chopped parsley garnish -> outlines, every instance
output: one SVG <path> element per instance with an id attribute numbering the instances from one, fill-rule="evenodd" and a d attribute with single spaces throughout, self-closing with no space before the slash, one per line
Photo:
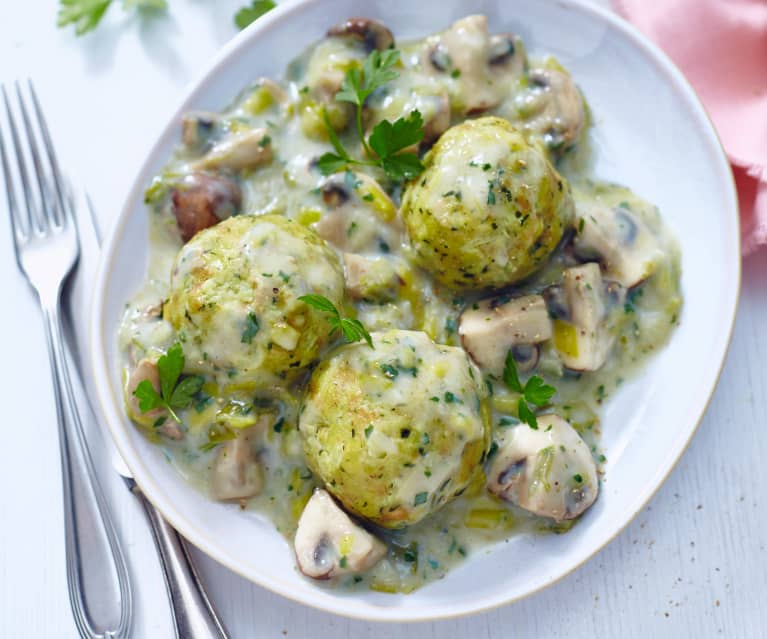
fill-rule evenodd
<path id="1" fill-rule="evenodd" d="M 582 475 L 578 474 L 574 474 L 576 475 L 573 475 L 573 478 L 577 484 L 578 482 L 579 484 L 583 482 L 583 478 Z"/>
<path id="2" fill-rule="evenodd" d="M 429 492 L 425 491 L 424 492 L 420 492 L 415 495 L 414 503 L 415 507 L 423 504 L 427 502 L 428 497 L 428 493 Z"/>
<path id="3" fill-rule="evenodd" d="M 157 408 L 164 408 L 177 423 L 182 422 L 174 410 L 186 408 L 193 402 L 195 394 L 202 388 L 204 380 L 199 376 L 190 376 L 180 379 L 185 362 L 185 358 L 180 343 L 176 342 L 168 349 L 167 353 L 158 359 L 157 364 L 159 374 L 161 393 L 157 392 L 149 380 L 142 380 L 133 391 L 133 395 L 139 400 L 139 408 L 143 414 Z"/>
<path id="4" fill-rule="evenodd" d="M 360 321 L 356 319 L 342 317 L 339 311 L 331 301 L 322 295 L 310 294 L 297 298 L 310 306 L 329 315 L 328 320 L 332 327 L 331 336 L 339 329 L 347 342 L 365 341 L 372 350 L 374 347 L 370 334 Z"/>
<path id="5" fill-rule="evenodd" d="M 258 333 L 260 326 L 257 316 L 251 312 L 246 316 L 246 324 L 241 336 L 241 343 L 251 344 L 254 336 Z"/>
<path id="6" fill-rule="evenodd" d="M 521 395 L 518 406 L 519 419 L 534 429 L 539 428 L 533 408 L 529 404 L 539 407 L 545 406 L 556 392 L 554 387 L 546 384 L 542 378 L 536 375 L 531 376 L 523 387 L 520 381 L 512 351 L 510 349 L 506 358 L 503 374 L 503 381 L 509 389 Z"/>
<path id="7" fill-rule="evenodd" d="M 408 116 L 392 122 L 384 120 L 375 125 L 369 137 L 365 137 L 362 118 L 365 101 L 375 90 L 400 75 L 394 68 L 399 61 L 400 52 L 394 48 L 383 51 L 373 50 L 364 61 L 362 69 L 354 68 L 348 70 L 341 85 L 341 89 L 335 96 L 336 101 L 352 103 L 356 108 L 356 125 L 358 136 L 368 160 L 360 160 L 352 157 L 342 144 L 324 111 L 323 116 L 329 139 L 334 151 L 325 153 L 319 158 L 318 167 L 325 176 L 347 169 L 355 165 L 381 167 L 392 181 L 408 180 L 418 176 L 425 169 L 417 155 L 405 150 L 421 141 L 424 135 L 423 119 L 419 111 L 413 109 Z"/>

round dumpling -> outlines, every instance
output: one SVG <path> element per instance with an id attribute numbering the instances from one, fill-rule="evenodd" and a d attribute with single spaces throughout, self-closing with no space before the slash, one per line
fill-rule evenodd
<path id="1" fill-rule="evenodd" d="M 484 460 L 489 442 L 490 422 L 485 390 L 480 373 L 462 349 L 433 343 L 425 333 L 399 330 L 372 333 L 375 350 L 362 343 L 341 346 L 320 364 L 310 379 L 308 394 L 299 424 L 309 465 L 347 510 L 385 527 L 396 528 L 415 523 L 462 492 Z"/>
<path id="2" fill-rule="evenodd" d="M 258 387 L 289 379 L 318 358 L 328 343 L 332 329 L 326 314 L 313 310 L 297 298 L 310 293 L 323 295 L 340 308 L 344 300 L 343 271 L 336 253 L 315 233 L 281 216 L 244 216 L 230 218 L 195 235 L 179 252 L 171 272 L 171 294 L 164 308 L 164 317 L 172 323 L 184 348 L 188 371 L 217 375 L 231 385 Z"/>
<path id="3" fill-rule="evenodd" d="M 452 127 L 444 134 L 426 157 L 424 173 L 407 187 L 402 201 L 402 212 L 411 244 L 418 262 L 444 284 L 458 290 L 501 287 L 521 280 L 541 266 L 558 244 L 574 215 L 574 207 L 568 184 L 550 163 L 541 149 L 531 143 L 505 120 L 494 117 L 485 117 Z"/>

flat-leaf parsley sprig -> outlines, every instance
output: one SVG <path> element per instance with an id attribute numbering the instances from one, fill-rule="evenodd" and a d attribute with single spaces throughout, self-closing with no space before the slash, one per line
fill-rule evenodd
<path id="1" fill-rule="evenodd" d="M 176 342 L 168 349 L 167 353 L 158 359 L 157 364 L 160 381 L 160 393 L 157 392 L 149 380 L 142 380 L 133 391 L 133 395 L 139 399 L 139 408 L 143 414 L 157 408 L 164 408 L 176 422 L 181 423 L 180 419 L 174 410 L 186 408 L 192 403 L 195 394 L 199 392 L 204 382 L 203 378 L 198 376 L 190 376 L 180 379 L 185 363 L 185 358 L 180 343 Z"/>
<path id="2" fill-rule="evenodd" d="M 312 307 L 329 315 L 328 320 L 332 326 L 331 335 L 340 330 L 347 342 L 365 341 L 372 350 L 374 347 L 370 334 L 360 321 L 356 319 L 342 317 L 339 311 L 331 301 L 322 295 L 310 294 L 297 298 Z"/>
<path id="3" fill-rule="evenodd" d="M 348 168 L 352 165 L 375 166 L 382 168 L 389 178 L 395 181 L 410 179 L 418 176 L 425 168 L 416 154 L 405 150 L 420 142 L 424 137 L 423 119 L 419 111 L 414 109 L 407 117 L 397 119 L 394 123 L 384 119 L 374 127 L 370 136 L 366 139 L 362 121 L 364 103 L 376 89 L 399 76 L 393 67 L 399 62 L 400 52 L 394 48 L 382 51 L 374 50 L 364 61 L 362 69 L 354 68 L 347 71 L 339 91 L 334 98 L 338 101 L 352 103 L 356 108 L 356 127 L 358 136 L 364 150 L 370 160 L 354 159 L 343 146 L 327 117 L 327 113 L 323 111 L 323 118 L 334 153 L 330 152 L 323 154 L 318 161 L 318 167 L 323 174 L 328 175 Z"/>
<path id="4" fill-rule="evenodd" d="M 523 387 L 520 381 L 511 349 L 506 358 L 503 374 L 503 381 L 509 389 L 520 394 L 518 405 L 518 415 L 520 420 L 527 423 L 532 429 L 537 429 L 538 425 L 535 413 L 529 404 L 539 407 L 545 406 L 556 392 L 554 387 L 546 384 L 542 378 L 536 375 L 531 376 Z"/>

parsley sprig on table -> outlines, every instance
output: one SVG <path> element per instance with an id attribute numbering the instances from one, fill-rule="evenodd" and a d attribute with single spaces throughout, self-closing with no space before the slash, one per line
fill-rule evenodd
<path id="1" fill-rule="evenodd" d="M 76 35 L 80 36 L 95 29 L 99 24 L 114 0 L 60 0 L 57 23 L 59 27 L 74 25 Z M 234 16 L 234 23 L 239 29 L 243 29 L 276 6 L 274 0 L 252 0 L 250 4 L 241 8 Z M 123 9 L 128 10 L 135 9 L 155 12 L 167 9 L 168 5 L 167 0 L 123 0 Z"/>
<path id="2" fill-rule="evenodd" d="M 394 123 L 384 119 L 374 127 L 369 137 L 365 136 L 362 120 L 362 115 L 365 102 L 374 91 L 400 75 L 393 68 L 399 60 L 400 52 L 394 48 L 382 51 L 374 50 L 364 61 L 362 69 L 352 68 L 346 73 L 339 92 L 335 96 L 336 101 L 352 103 L 356 108 L 356 129 L 361 144 L 369 160 L 360 160 L 352 157 L 344 147 L 329 121 L 327 113 L 323 112 L 323 117 L 334 153 L 330 152 L 323 154 L 318 161 L 318 166 L 322 173 L 327 175 L 347 169 L 352 165 L 375 166 L 382 168 L 389 178 L 396 181 L 411 179 L 418 176 L 424 168 L 417 154 L 404 150 L 422 141 L 424 135 L 422 115 L 415 109 L 406 117 L 397 119 Z"/>
<path id="3" fill-rule="evenodd" d="M 76 35 L 80 36 L 96 28 L 114 0 L 60 0 L 57 24 L 60 27 L 74 25 Z M 158 11 L 167 9 L 167 0 L 123 0 L 123 7 L 126 11 L 132 9 Z"/>
<path id="4" fill-rule="evenodd" d="M 185 358 L 180 343 L 176 342 L 168 349 L 167 353 L 158 359 L 157 364 L 159 375 L 161 393 L 157 392 L 149 380 L 142 380 L 132 394 L 139 399 L 139 409 L 145 413 L 157 408 L 166 409 L 170 415 L 176 422 L 181 423 L 180 419 L 174 410 L 186 408 L 192 403 L 195 394 L 199 392 L 203 384 L 202 376 L 190 376 L 180 379 L 185 362 Z"/>
<path id="5" fill-rule="evenodd" d="M 554 387 L 546 384 L 542 378 L 536 375 L 531 376 L 523 387 L 520 381 L 511 349 L 506 358 L 503 374 L 503 381 L 509 389 L 520 394 L 518 405 L 518 415 L 520 420 L 527 423 L 532 429 L 537 429 L 538 425 L 534 409 L 530 407 L 530 403 L 537 407 L 545 406 L 556 392 Z"/>
<path id="6" fill-rule="evenodd" d="M 297 298 L 308 305 L 329 315 L 328 319 L 332 327 L 331 335 L 340 330 L 347 342 L 365 341 L 370 348 L 374 348 L 371 336 L 367 330 L 359 320 L 355 319 L 342 317 L 339 311 L 331 301 L 322 295 L 310 294 Z"/>

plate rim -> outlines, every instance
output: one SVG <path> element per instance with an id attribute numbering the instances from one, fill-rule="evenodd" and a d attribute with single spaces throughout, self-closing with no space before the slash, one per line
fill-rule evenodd
<path id="1" fill-rule="evenodd" d="M 530 597 L 558 583 L 586 564 L 618 537 L 654 497 L 667 480 L 687 450 L 708 409 L 720 379 L 731 343 L 741 291 L 742 261 L 739 202 L 730 163 L 710 116 L 693 88 L 679 69 L 661 49 L 617 13 L 587 0 L 545 0 L 562 8 L 582 12 L 602 21 L 618 32 L 644 54 L 645 59 L 654 64 L 670 84 L 688 98 L 690 105 L 697 108 L 706 124 L 709 136 L 705 143 L 715 142 L 714 147 L 735 217 L 732 226 L 735 238 L 735 285 L 727 333 L 717 368 L 697 415 L 693 413 L 692 426 L 683 444 L 665 465 L 651 490 L 640 496 L 631 514 L 596 548 L 555 576 L 521 594 L 494 597 L 485 604 L 439 613 L 421 613 L 395 608 L 385 608 L 358 610 L 354 605 L 354 599 L 338 598 L 329 605 L 315 601 L 312 597 L 294 593 L 270 578 L 248 573 L 230 560 L 215 541 L 210 539 L 176 508 L 133 454 L 133 448 L 128 440 L 109 380 L 111 375 L 107 360 L 106 291 L 114 265 L 115 245 L 123 233 L 131 212 L 145 187 L 143 178 L 159 151 L 176 131 L 178 118 L 214 75 L 244 48 L 252 45 L 261 33 L 310 5 L 319 4 L 323 0 L 287 0 L 238 34 L 223 46 L 212 60 L 188 85 L 172 114 L 140 164 L 118 215 L 112 223 L 101 251 L 90 308 L 88 359 L 96 390 L 96 408 L 108 428 L 112 440 L 145 496 L 177 531 L 208 556 L 243 578 L 280 596 L 315 609 L 354 619 L 379 622 L 428 622 L 469 616 L 489 611 Z"/>

